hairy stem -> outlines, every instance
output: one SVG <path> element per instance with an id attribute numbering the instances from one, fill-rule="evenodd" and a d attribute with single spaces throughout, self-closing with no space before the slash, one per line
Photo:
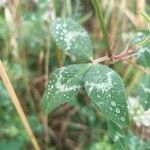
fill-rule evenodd
<path id="1" fill-rule="evenodd" d="M 1 77 L 6 88 L 9 94 L 14 105 L 16 109 L 18 114 L 19 114 L 21 120 L 28 134 L 35 149 L 36 150 L 40 150 L 40 148 L 34 135 L 28 121 L 26 116 L 22 108 L 16 95 L 12 85 L 10 81 L 3 65 L 0 59 L 0 77 Z"/>
<path id="2" fill-rule="evenodd" d="M 104 18 L 103 17 L 101 3 L 100 5 L 99 0 L 92 0 L 94 8 L 98 18 L 99 22 L 99 24 L 101 28 L 105 42 L 106 47 L 107 51 L 108 58 L 109 56 L 111 59 L 112 55 L 109 43 L 108 37 L 104 23 Z"/>

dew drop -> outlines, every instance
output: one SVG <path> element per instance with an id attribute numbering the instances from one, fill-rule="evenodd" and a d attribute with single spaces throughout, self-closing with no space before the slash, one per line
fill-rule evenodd
<path id="1" fill-rule="evenodd" d="M 121 121 L 125 121 L 125 118 L 123 117 L 121 117 Z"/>
<path id="2" fill-rule="evenodd" d="M 116 102 L 112 101 L 111 104 L 112 106 L 116 107 Z"/>
<path id="3" fill-rule="evenodd" d="M 97 98 L 100 98 L 100 95 L 97 95 Z"/>
<path id="4" fill-rule="evenodd" d="M 119 137 L 118 135 L 115 135 L 114 141 L 116 141 L 120 138 Z"/>
<path id="5" fill-rule="evenodd" d="M 115 109 L 116 113 L 120 113 L 120 109 L 118 108 Z"/>

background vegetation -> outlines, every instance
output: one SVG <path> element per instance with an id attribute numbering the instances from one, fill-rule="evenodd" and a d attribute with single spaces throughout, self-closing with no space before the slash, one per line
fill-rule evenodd
<path id="1" fill-rule="evenodd" d="M 41 110 L 40 101 L 50 73 L 56 68 L 74 62 L 69 57 L 63 54 L 61 50 L 57 48 L 50 35 L 50 28 L 52 20 L 58 17 L 69 17 L 81 23 L 84 28 L 90 33 L 94 47 L 94 51 L 95 59 L 106 55 L 106 49 L 101 31 L 95 13 L 91 0 L 20 0 L 0 0 L 0 58 L 3 63 L 27 117 L 41 149 L 57 150 L 61 150 L 65 149 L 70 150 L 111 150 L 115 149 L 112 141 L 108 134 L 106 121 L 103 115 L 91 106 L 87 97 L 82 92 L 79 96 L 79 100 L 76 106 L 72 107 L 65 105 L 59 108 L 51 114 L 46 117 L 42 115 Z M 148 33 L 148 23 L 138 12 L 146 12 L 150 15 L 150 0 L 102 0 L 103 11 L 104 15 L 104 20 L 107 30 L 112 52 L 114 54 L 119 53 L 125 49 L 134 48 L 143 37 L 143 31 Z M 129 95 L 130 117 L 130 123 L 129 132 L 126 136 L 129 146 L 131 150 L 143 150 L 148 149 L 150 137 L 150 114 L 149 110 L 145 111 L 142 109 L 137 100 L 135 91 L 139 82 L 140 78 L 145 70 L 140 66 L 135 63 L 135 57 L 130 59 L 115 63 L 112 67 L 123 79 Z M 7 150 L 33 149 L 29 138 L 1 80 L 0 83 L 0 149 Z"/>

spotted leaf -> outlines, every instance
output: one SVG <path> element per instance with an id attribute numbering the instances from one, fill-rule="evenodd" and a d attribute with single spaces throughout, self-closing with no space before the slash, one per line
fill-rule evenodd
<path id="1" fill-rule="evenodd" d="M 65 103 L 70 103 L 75 100 L 78 93 L 81 87 L 83 78 L 86 72 L 90 66 L 89 64 L 81 64 L 75 65 L 76 64 L 60 68 L 54 71 L 51 76 L 47 87 L 44 93 L 43 98 L 41 104 L 44 112 L 50 112 L 57 108 L 59 106 Z"/>
<path id="2" fill-rule="evenodd" d="M 141 47 L 138 51 L 137 56 L 137 63 L 143 66 L 148 68 L 149 66 L 150 68 L 150 46 L 143 46 L 145 47 Z"/>
<path id="3" fill-rule="evenodd" d="M 124 126 L 128 124 L 128 112 L 126 100 L 125 91 L 124 86 L 122 80 L 118 74 L 111 69 L 106 66 L 98 64 L 97 64 L 95 65 L 94 65 L 90 68 L 85 77 L 84 82 L 85 89 L 91 99 L 92 103 L 96 105 L 105 115 L 107 118 L 111 120 L 117 124 L 121 126 Z"/>
<path id="4" fill-rule="evenodd" d="M 87 32 L 76 22 L 70 19 L 64 19 L 58 18 L 53 22 L 51 30 L 52 36 L 57 45 L 66 53 L 70 55 L 83 60 L 83 59 L 88 60 L 92 60 L 93 58 L 92 44 L 91 43 L 90 37 L 89 37 Z"/>
<path id="5" fill-rule="evenodd" d="M 146 110 L 150 108 L 150 75 L 143 75 L 141 79 L 140 83 L 138 87 L 137 94 L 139 97 L 140 102 L 144 108 Z"/>
<path id="6" fill-rule="evenodd" d="M 108 128 L 109 134 L 111 138 L 114 142 L 115 149 L 123 150 L 127 150 L 127 145 L 124 133 L 123 132 L 116 124 L 109 120 L 107 121 L 108 125 Z"/>

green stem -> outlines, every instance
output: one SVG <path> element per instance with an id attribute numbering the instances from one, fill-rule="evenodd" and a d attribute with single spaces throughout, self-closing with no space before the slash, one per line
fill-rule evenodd
<path id="1" fill-rule="evenodd" d="M 110 47 L 108 38 L 106 30 L 104 23 L 104 18 L 103 17 L 101 3 L 100 5 L 99 0 L 92 0 L 94 8 L 98 18 L 100 27 L 101 27 L 103 35 L 105 42 L 106 47 L 107 49 L 107 53 L 108 57 L 112 57 L 112 55 Z"/>

